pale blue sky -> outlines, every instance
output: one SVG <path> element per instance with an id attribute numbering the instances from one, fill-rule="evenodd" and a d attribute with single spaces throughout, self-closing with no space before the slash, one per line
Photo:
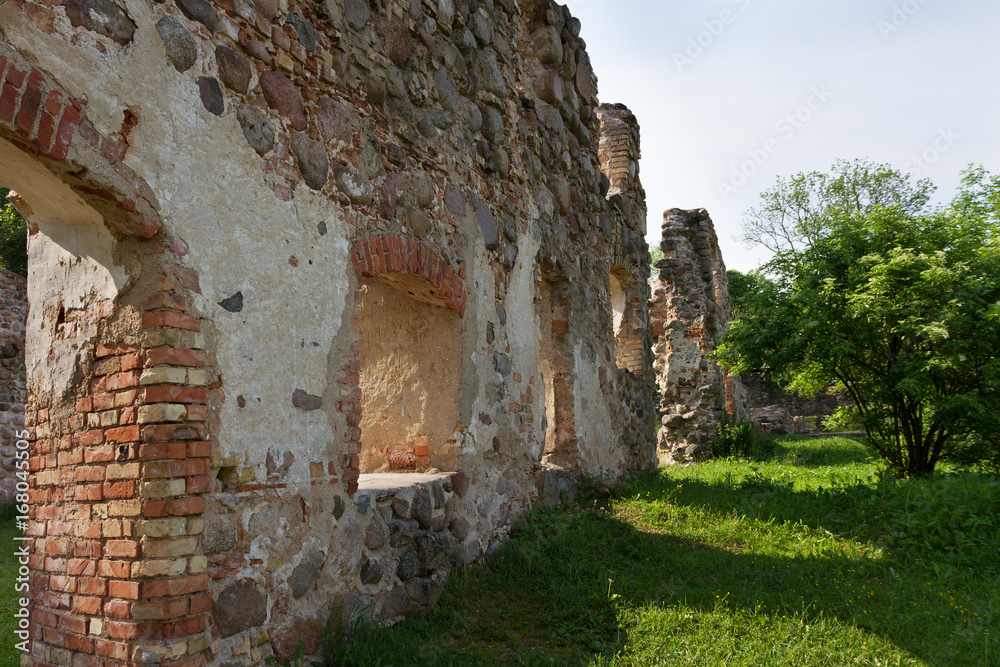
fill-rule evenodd
<path id="1" fill-rule="evenodd" d="M 961 169 L 972 161 L 1000 173 L 1000 1 L 983 0 L 567 0 L 572 12 L 583 21 L 582 33 L 599 80 L 601 101 L 626 103 L 637 116 L 642 128 L 642 178 L 649 202 L 649 243 L 657 243 L 662 212 L 670 207 L 707 208 L 714 219 L 727 267 L 748 271 L 767 257 L 763 251 L 749 251 L 733 238 L 739 233 L 741 215 L 778 176 L 829 167 L 835 159 L 865 157 L 933 179 L 943 200 L 951 197 Z"/>

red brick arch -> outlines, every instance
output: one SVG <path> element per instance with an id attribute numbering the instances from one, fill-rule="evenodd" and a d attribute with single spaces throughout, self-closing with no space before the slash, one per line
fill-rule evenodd
<path id="1" fill-rule="evenodd" d="M 437 306 L 464 316 L 467 293 L 464 282 L 464 266 L 457 275 L 443 256 L 419 239 L 405 235 L 387 233 L 354 241 L 351 250 L 351 260 L 359 280 L 363 277 L 380 277 L 405 290 L 418 300 Z"/>
<path id="2" fill-rule="evenodd" d="M 125 136 L 136 118 L 127 116 L 121 131 L 109 136 L 102 136 L 85 119 L 83 105 L 62 90 L 58 84 L 13 51 L 0 47 L 0 138 L 11 140 L 17 147 L 34 156 L 59 163 L 67 160 L 74 138 L 79 137 L 103 155 L 113 169 L 120 171 L 126 182 L 136 181 L 135 177 L 122 164 L 126 146 Z M 147 205 L 141 205 L 142 197 L 139 190 L 117 192 L 76 180 L 68 183 L 82 198 L 103 216 L 106 224 L 126 235 L 148 238 L 155 236 L 160 229 L 160 222 Z"/>

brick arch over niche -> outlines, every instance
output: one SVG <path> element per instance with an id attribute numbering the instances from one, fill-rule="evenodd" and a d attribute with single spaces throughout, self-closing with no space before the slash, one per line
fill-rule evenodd
<path id="1" fill-rule="evenodd" d="M 458 464 L 454 435 L 461 432 L 460 401 L 461 385 L 463 316 L 467 299 L 462 269 L 456 274 L 449 261 L 419 239 L 395 234 L 372 235 L 352 243 L 351 255 L 358 277 L 357 316 L 354 320 L 357 356 L 351 361 L 357 378 L 357 394 L 350 406 L 356 413 L 358 443 L 351 448 L 359 457 L 349 462 L 362 474 L 390 471 L 420 471 L 430 468 L 455 469 Z"/>
<path id="2" fill-rule="evenodd" d="M 364 277 L 377 277 L 403 290 L 415 299 L 456 313 L 464 318 L 467 294 L 464 282 L 464 265 L 457 275 L 444 257 L 417 238 L 396 234 L 383 234 L 354 241 L 351 250 L 351 259 L 359 281 Z"/>

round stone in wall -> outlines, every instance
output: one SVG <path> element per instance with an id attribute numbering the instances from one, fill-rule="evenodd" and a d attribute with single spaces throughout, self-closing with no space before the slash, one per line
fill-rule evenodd
<path id="1" fill-rule="evenodd" d="M 383 574 L 382 568 L 375 559 L 370 558 L 362 565 L 360 575 L 362 583 L 369 585 L 373 585 L 378 583 L 381 581 Z"/>
<path id="2" fill-rule="evenodd" d="M 206 110 L 215 115 L 220 116 L 224 110 L 224 100 L 221 87 L 216 79 L 212 77 L 199 77 L 197 81 L 201 100 Z"/>
<path id="3" fill-rule="evenodd" d="M 191 68 L 197 60 L 197 50 L 194 39 L 185 27 L 175 18 L 167 16 L 160 19 L 156 24 L 156 29 L 164 44 L 167 57 L 178 72 L 183 72 Z"/>
<path id="4" fill-rule="evenodd" d="M 244 135 L 250 145 L 258 155 L 262 157 L 273 149 L 275 141 L 275 133 L 265 114 L 259 109 L 249 105 L 239 105 L 236 111 L 237 117 Z"/>
<path id="5" fill-rule="evenodd" d="M 322 190 L 327 180 L 329 172 L 329 160 L 324 146 L 319 142 L 309 138 L 305 133 L 297 132 L 292 135 L 290 147 L 295 157 L 304 180 L 309 187 L 316 190 Z"/>

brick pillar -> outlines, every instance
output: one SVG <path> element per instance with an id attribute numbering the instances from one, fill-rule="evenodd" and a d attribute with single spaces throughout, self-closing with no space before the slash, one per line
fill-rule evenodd
<path id="1" fill-rule="evenodd" d="M 207 358 L 199 320 L 185 312 L 185 299 L 168 279 L 159 281 L 158 290 L 143 302 L 142 331 L 130 332 L 126 339 L 139 342 L 99 340 L 90 352 L 92 379 L 70 406 L 56 404 L 28 414 L 33 442 L 30 464 L 34 474 L 28 535 L 34 538 L 31 577 L 33 664 L 39 666 L 104 667 L 151 664 L 179 667 L 206 665 L 203 653 L 211 643 L 207 558 L 198 554 L 206 492 L 213 486 L 209 473 L 211 448 L 206 431 Z M 64 338 L 96 334 L 98 320 L 109 318 L 116 309 L 110 301 L 87 307 L 84 317 L 62 325 Z"/>
<path id="2" fill-rule="evenodd" d="M 158 283 L 158 291 L 143 302 L 142 369 L 137 417 L 140 443 L 137 458 L 141 465 L 138 498 L 141 505 L 135 530 L 138 546 L 131 573 L 131 619 L 135 625 L 137 644 L 132 656 L 136 663 L 181 667 L 206 665 L 204 653 L 211 643 L 210 620 L 211 599 L 207 574 L 207 558 L 199 553 L 206 493 L 213 488 L 210 473 L 211 444 L 208 440 L 206 396 L 211 361 L 204 350 L 204 338 L 199 320 L 185 312 L 185 299 L 166 278 Z"/>

